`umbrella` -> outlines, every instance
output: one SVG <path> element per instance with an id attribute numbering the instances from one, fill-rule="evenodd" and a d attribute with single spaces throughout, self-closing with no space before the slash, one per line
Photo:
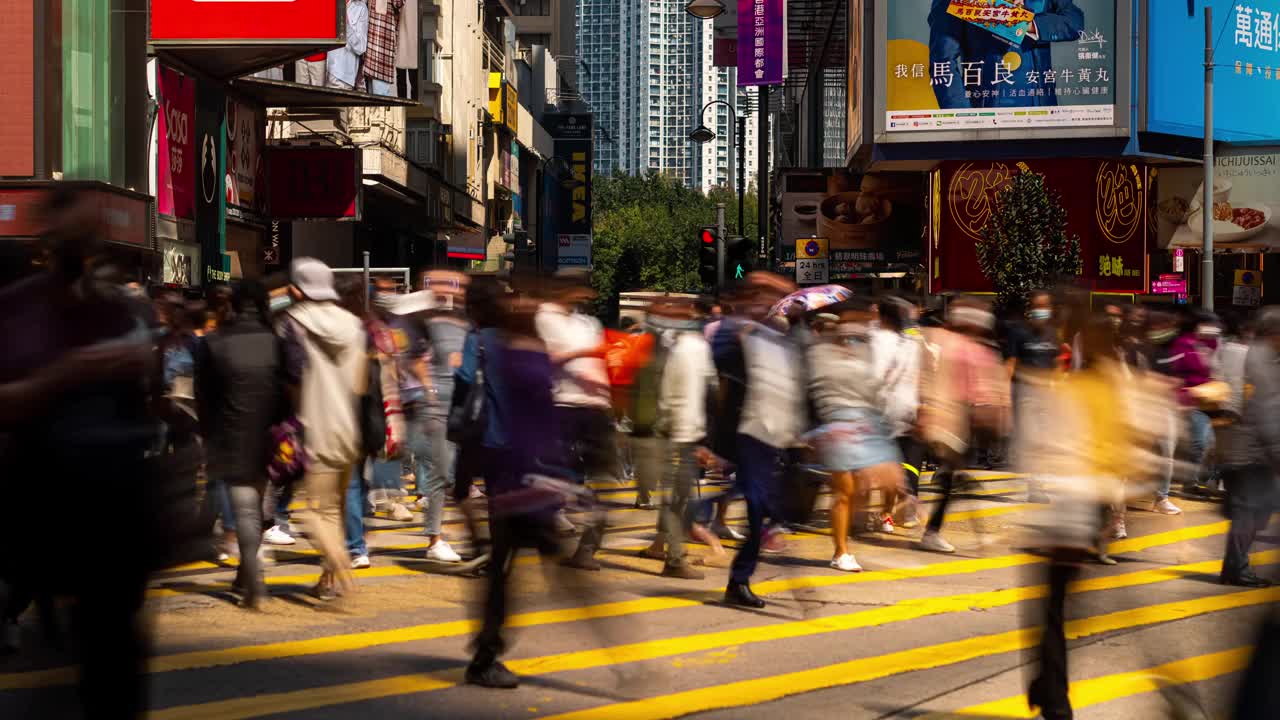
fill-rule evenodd
<path id="1" fill-rule="evenodd" d="M 769 312 L 770 316 L 781 314 L 792 304 L 798 302 L 804 304 L 807 311 L 811 312 L 848 299 L 854 295 L 849 289 L 839 285 L 832 284 L 805 288 L 799 290 L 788 295 L 773 306 Z"/>

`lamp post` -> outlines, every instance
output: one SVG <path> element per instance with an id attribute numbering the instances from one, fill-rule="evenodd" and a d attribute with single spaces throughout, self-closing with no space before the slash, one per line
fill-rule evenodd
<path id="1" fill-rule="evenodd" d="M 692 0 L 685 5 L 685 11 L 689 14 L 700 19 L 711 19 L 719 16 L 725 12 L 726 8 L 722 0 Z"/>
<path id="2" fill-rule="evenodd" d="M 722 100 L 713 100 L 704 106 L 700 114 L 700 125 L 690 133 L 689 139 L 700 144 L 710 142 L 717 137 L 716 133 L 706 126 L 704 119 L 706 110 L 717 104 L 725 106 L 730 112 L 733 123 L 731 127 L 729 162 L 729 174 L 735 179 L 738 198 L 738 216 L 737 231 L 740 235 L 744 235 L 744 217 L 745 173 L 740 165 L 745 155 L 745 116 L 739 116 L 732 104 Z"/>

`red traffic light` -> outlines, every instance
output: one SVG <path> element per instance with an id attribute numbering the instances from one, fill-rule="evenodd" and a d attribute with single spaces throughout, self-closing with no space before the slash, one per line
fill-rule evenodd
<path id="1" fill-rule="evenodd" d="M 709 229 L 703 229 L 701 232 L 701 240 L 703 244 L 710 245 L 714 245 L 716 242 L 716 237 L 714 232 Z"/>

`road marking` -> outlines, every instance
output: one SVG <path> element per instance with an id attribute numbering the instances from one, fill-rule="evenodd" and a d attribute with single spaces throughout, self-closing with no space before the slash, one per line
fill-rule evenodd
<path id="1" fill-rule="evenodd" d="M 1040 634 L 1038 629 L 1024 628 L 1012 631 L 923 647 L 807 670 L 714 686 L 546 717 L 542 720 L 656 720 L 774 701 L 783 697 L 853 684 L 914 671 L 931 669 L 984 657 L 1027 649 L 1036 645 Z M 1272 603 L 1280 599 L 1280 588 L 1269 588 L 1156 605 L 1074 620 L 1066 624 L 1067 637 L 1075 639 L 1118 630 L 1175 621 L 1193 616 Z"/>
<path id="2" fill-rule="evenodd" d="M 615 665 L 716 650 L 771 641 L 793 639 L 913 620 L 928 616 L 995 608 L 1045 596 L 1048 586 L 1035 586 L 943 597 L 905 600 L 886 607 L 821 618 L 650 641 L 508 661 L 507 665 L 516 673 L 539 675 Z M 1160 605 L 1075 621 L 1078 629 L 1092 635 L 1090 622 L 1148 624 L 1237 606 L 1241 607 L 1264 602 L 1259 596 L 1242 593 Z M 1071 592 L 1101 591 L 1163 581 L 1219 564 L 1212 561 L 1176 568 L 1166 568 L 1093 579 L 1073 584 Z M 263 715 L 298 711 L 319 707 L 311 697 L 292 692 L 257 696 L 254 712 Z M 184 708 L 174 708 L 152 715 L 153 720 L 164 717 L 254 717 L 235 713 L 239 701 L 226 701 Z M 396 678 L 389 678 L 387 686 L 362 683 L 332 688 L 349 688 L 337 696 L 365 700 L 388 696 Z M 587 608 L 561 611 L 567 618 L 589 610 L 592 617 L 607 617 L 617 613 Z M 1280 550 L 1256 559 L 1280 563 Z M 399 642 L 414 640 L 402 631 L 398 632 Z M 181 714 L 185 708 L 199 711 L 193 715 Z M 1266 596 L 1280 598 L 1280 588 Z M 987 637 L 1003 638 L 1011 632 Z M 356 697 L 357 692 L 373 693 Z M 382 631 L 381 636 L 398 631 Z"/>
<path id="3" fill-rule="evenodd" d="M 249 662 L 364 649 L 381 645 L 467 635 L 477 631 L 473 620 L 461 620 L 386 630 L 157 656 L 150 661 L 150 672 L 200 669 Z M 961 560 L 909 568 L 849 574 L 800 577 L 763 582 L 753 586 L 757 593 L 765 594 L 859 583 L 965 574 L 1044 562 L 1038 555 L 1018 554 L 993 558 Z M 584 607 L 513 614 L 507 623 L 512 627 L 527 627 L 699 606 L 719 598 L 715 591 L 687 595 L 630 600 Z M 1083 580 L 1071 586 L 1074 592 L 1084 592 L 1173 579 L 1184 574 L 1216 571 L 1221 565 L 1216 560 L 1199 563 Z M 50 670 L 0 674 L 0 690 L 40 688 L 75 682 L 74 668 L 55 668 Z M 1196 527 L 1136 538 L 1124 542 L 1145 547 L 1184 540 Z M 389 576 L 417 572 L 400 566 L 361 570 L 361 577 Z M 269 583 L 302 585 L 315 581 L 318 575 L 271 578 Z M 1250 556 L 1256 565 L 1280 562 L 1280 551 L 1266 551 Z M 230 589 L 226 586 L 201 586 L 207 589 Z"/>
<path id="4" fill-rule="evenodd" d="M 1254 647 L 1246 646 L 1184 659 L 1136 671 L 1120 673 L 1072 682 L 1069 687 L 1072 709 L 1077 710 L 1111 701 L 1157 691 L 1167 687 L 1205 681 L 1244 670 L 1250 662 Z M 992 718 L 1036 718 L 1038 713 L 1028 708 L 1026 696 L 1020 695 L 1000 700 L 966 707 L 950 713 L 941 713 L 938 717 L 954 717 L 958 715 L 976 715 Z"/>

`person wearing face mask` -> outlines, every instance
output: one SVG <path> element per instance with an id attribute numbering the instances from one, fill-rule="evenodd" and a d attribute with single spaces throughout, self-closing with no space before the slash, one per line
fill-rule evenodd
<path id="1" fill-rule="evenodd" d="M 1192 494 L 1207 494 L 1207 478 L 1212 474 L 1209 466 L 1214 443 L 1214 433 L 1211 419 L 1205 410 L 1210 407 L 1200 395 L 1199 389 L 1214 379 L 1213 369 L 1218 351 L 1221 327 L 1216 316 L 1207 311 L 1189 312 L 1182 321 L 1180 334 L 1170 345 L 1170 362 L 1172 374 L 1182 380 L 1178 395 L 1179 403 L 1184 409 L 1185 423 L 1188 428 L 1189 454 L 1198 468 L 1184 486 L 1185 491 Z"/>
<path id="2" fill-rule="evenodd" d="M 1154 311 L 1148 314 L 1145 337 L 1146 344 L 1139 359 L 1140 366 L 1147 368 L 1167 379 L 1170 390 L 1181 405 L 1183 380 L 1178 373 L 1178 361 L 1185 357 L 1185 353 L 1174 352 L 1172 345 L 1179 335 L 1175 316 L 1165 311 Z M 1155 501 L 1151 510 L 1160 514 L 1179 515 L 1183 511 L 1169 500 L 1175 464 L 1175 457 L 1179 432 L 1179 417 L 1175 414 L 1169 414 L 1165 421 L 1167 428 L 1156 449 L 1163 459 L 1159 474 L 1156 479 Z"/>
<path id="3" fill-rule="evenodd" d="M 1037 432 L 1048 420 L 1044 398 L 1045 391 L 1051 381 L 1063 348 L 1058 327 L 1053 321 L 1053 297 L 1047 290 L 1036 290 L 1029 294 L 1025 322 L 1014 323 L 1009 330 L 1005 348 L 1006 365 L 1013 381 L 1014 424 L 1022 432 Z M 1045 504 L 1049 499 L 1040 481 L 1033 476 L 1028 479 L 1028 502 Z"/>
<path id="4" fill-rule="evenodd" d="M 868 301 L 856 297 L 824 310 L 839 317 L 839 324 L 823 323 L 815 340 L 807 350 L 808 388 L 821 425 L 807 436 L 821 455 L 823 464 L 831 474 L 832 504 L 830 512 L 834 552 L 831 567 L 847 572 L 860 572 L 861 567 L 848 549 L 849 525 L 855 491 L 878 488 L 886 495 L 885 508 L 892 508 L 902 481 L 901 456 L 890 438 L 882 410 L 886 378 L 873 361 L 873 347 L 870 341 L 870 322 L 875 316 Z"/>

